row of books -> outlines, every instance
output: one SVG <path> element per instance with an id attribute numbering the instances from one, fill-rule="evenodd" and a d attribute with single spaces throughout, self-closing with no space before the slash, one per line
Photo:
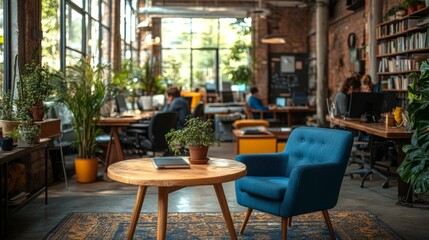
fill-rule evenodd
<path id="1" fill-rule="evenodd" d="M 393 76 L 389 76 L 387 79 L 383 79 L 382 82 L 382 87 L 383 89 L 394 90 L 407 90 L 407 88 L 410 83 L 410 78 L 407 76 L 409 75 L 397 75 Z"/>
<path id="2" fill-rule="evenodd" d="M 419 20 L 418 18 L 408 18 L 410 19 L 405 19 L 401 21 L 385 25 L 379 26 L 378 26 L 376 30 L 376 34 L 377 38 L 383 37 L 403 32 L 407 31 L 409 29 L 416 27 Z"/>
<path id="3" fill-rule="evenodd" d="M 420 62 L 421 62 L 419 59 L 406 57 L 407 56 L 399 56 L 398 54 L 398 56 L 390 58 L 383 58 L 379 60 L 378 72 L 382 73 L 389 72 L 399 72 L 408 71 L 419 70 Z"/>
<path id="4" fill-rule="evenodd" d="M 379 41 L 378 48 L 378 55 L 398 53 L 411 50 L 429 48 L 429 28 L 424 32 L 420 32 L 414 33 L 408 36 L 404 36 L 380 42 Z"/>

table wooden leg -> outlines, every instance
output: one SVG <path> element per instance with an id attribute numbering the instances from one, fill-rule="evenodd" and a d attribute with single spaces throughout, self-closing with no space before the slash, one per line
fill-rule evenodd
<path id="1" fill-rule="evenodd" d="M 106 156 L 105 172 L 107 172 L 108 166 L 109 166 L 114 163 L 117 162 L 124 160 L 124 158 L 122 148 L 120 141 L 117 127 L 111 127 L 110 135 L 110 139 L 108 145 Z M 113 153 L 114 150 L 116 154 Z"/>
<path id="2" fill-rule="evenodd" d="M 133 237 L 135 230 L 140 214 L 142 206 L 147 188 L 146 186 L 139 186 L 136 198 L 136 200 L 134 208 L 132 215 L 130 227 L 127 238 L 129 240 L 131 240 Z"/>
<path id="3" fill-rule="evenodd" d="M 167 187 L 159 187 L 158 190 L 158 213 L 157 234 L 157 240 L 162 240 L 166 239 L 166 230 L 167 220 L 168 202 L 168 198 L 169 188 Z"/>
<path id="4" fill-rule="evenodd" d="M 234 226 L 232 220 L 231 216 L 227 202 L 222 185 L 221 183 L 219 184 L 214 184 L 215 191 L 224 217 L 228 230 L 230 234 L 230 238 L 234 240 L 238 239 L 237 238 Z"/>

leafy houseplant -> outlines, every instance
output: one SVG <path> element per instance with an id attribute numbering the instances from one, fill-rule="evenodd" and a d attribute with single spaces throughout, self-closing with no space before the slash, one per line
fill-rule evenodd
<path id="1" fill-rule="evenodd" d="M 420 75 L 415 74 L 411 74 L 411 76 L 414 80 L 408 87 L 408 97 L 410 102 L 407 111 L 408 111 L 410 127 L 414 130 L 410 144 L 403 146 L 403 150 L 405 154 L 405 158 L 403 162 L 400 166 L 397 171 L 402 180 L 408 183 L 413 187 L 416 194 L 423 194 L 429 191 L 429 66 L 427 62 L 423 62 L 420 68 Z"/>
<path id="2" fill-rule="evenodd" d="M 207 151 L 210 146 L 220 145 L 221 140 L 217 138 L 214 133 L 212 121 L 210 119 L 206 121 L 199 118 L 192 118 L 192 117 L 187 120 L 183 129 L 173 129 L 165 135 L 167 141 L 170 149 L 174 152 L 175 155 L 179 155 L 181 147 L 184 146 L 190 151 L 190 157 L 189 161 L 192 163 L 207 163 Z M 206 152 L 204 156 L 194 156 L 194 149 L 202 149 Z"/>
<path id="3" fill-rule="evenodd" d="M 32 119 L 27 119 L 29 120 L 22 121 L 18 127 L 19 132 L 18 135 L 18 146 L 21 147 L 28 147 L 39 142 L 41 130 L 39 125 L 35 124 Z"/>
<path id="4" fill-rule="evenodd" d="M 47 66 L 36 65 L 35 63 L 25 64 L 23 73 L 20 80 L 21 85 L 21 89 L 20 89 L 22 97 L 28 101 L 28 104 L 31 108 L 33 114 L 33 118 L 35 121 L 39 121 L 43 120 L 43 113 L 44 107 L 43 103 L 52 95 L 54 88 L 51 81 L 53 77 L 58 75 L 52 73 Z"/>
<path id="5" fill-rule="evenodd" d="M 415 11 L 416 11 L 416 7 L 419 3 L 420 5 L 420 0 L 403 0 L 402 4 L 406 9 L 407 7 L 407 11 L 409 15 L 410 14 Z"/>
<path id="6" fill-rule="evenodd" d="M 98 163 L 95 154 L 98 148 L 96 144 L 96 138 L 101 130 L 96 126 L 101 116 L 100 110 L 107 98 L 105 97 L 108 86 L 103 79 L 103 71 L 104 67 L 101 64 L 94 67 L 90 64 L 89 59 L 80 59 L 77 64 L 67 67 L 66 72 L 66 76 L 59 82 L 58 91 L 58 101 L 68 107 L 73 116 L 73 122 L 72 120 L 73 129 L 76 134 L 77 138 L 74 144 L 78 151 L 78 157 L 75 162 L 77 181 L 82 182 L 91 182 L 96 180 L 97 176 Z M 88 172 L 87 167 L 93 170 L 89 176 L 85 176 L 80 170 Z M 89 166 L 81 166 L 87 164 Z"/>

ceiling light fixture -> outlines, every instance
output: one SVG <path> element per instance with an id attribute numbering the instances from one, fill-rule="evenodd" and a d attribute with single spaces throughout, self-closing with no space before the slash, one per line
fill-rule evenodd
<path id="1" fill-rule="evenodd" d="M 285 37 L 286 39 L 286 36 L 278 34 L 270 34 L 265 36 L 261 39 L 262 44 L 263 43 L 268 44 L 285 44 L 286 42 Z"/>

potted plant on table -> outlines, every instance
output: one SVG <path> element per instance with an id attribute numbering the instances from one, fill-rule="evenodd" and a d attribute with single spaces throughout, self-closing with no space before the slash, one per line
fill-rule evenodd
<path id="1" fill-rule="evenodd" d="M 210 119 L 206 121 L 199 118 L 192 118 L 192 117 L 187 120 L 183 129 L 173 129 L 165 135 L 167 141 L 170 149 L 174 152 L 175 155 L 179 155 L 183 146 L 189 150 L 190 156 L 189 162 L 192 164 L 203 164 L 208 162 L 207 153 L 210 146 L 220 145 L 221 140 L 217 138 L 214 133 L 212 121 Z"/>
<path id="2" fill-rule="evenodd" d="M 35 64 L 36 63 L 31 63 L 25 65 L 20 81 L 22 88 L 22 97 L 27 100 L 32 112 L 32 117 L 34 121 L 42 121 L 45 109 L 44 102 L 52 95 L 54 88 L 52 84 L 52 78 L 58 75 L 52 73 L 48 67 Z"/>
<path id="3" fill-rule="evenodd" d="M 3 137 L 7 136 L 8 133 L 18 128 L 19 122 L 16 117 L 16 112 L 14 111 L 15 101 L 10 91 L 1 91 L 0 94 L 0 115 L 2 131 L 2 135 Z"/>
<path id="4" fill-rule="evenodd" d="M 403 150 L 405 154 L 405 158 L 403 162 L 399 167 L 397 171 L 402 180 L 410 184 L 414 189 L 414 193 L 420 195 L 429 191 L 429 110 L 429 65 L 427 62 L 423 62 L 420 69 L 420 75 L 412 74 L 413 82 L 408 87 L 408 97 L 410 101 L 409 105 L 407 109 L 409 118 L 409 125 L 414 132 L 413 133 L 410 144 L 403 146 Z"/>
<path id="5" fill-rule="evenodd" d="M 22 120 L 20 123 L 18 127 L 18 147 L 30 147 L 35 144 L 39 143 L 41 130 L 39 125 L 35 124 L 33 120 L 29 118 L 30 119 Z"/>
<path id="6" fill-rule="evenodd" d="M 80 59 L 77 64 L 67 67 L 65 77 L 60 80 L 58 87 L 58 97 L 57 102 L 62 103 L 67 106 L 73 116 L 72 124 L 74 132 L 76 133 L 76 140 L 73 144 L 78 149 L 78 156 L 75 161 L 76 178 L 78 182 L 91 182 L 96 181 L 97 177 L 98 163 L 98 159 L 94 156 L 98 148 L 96 144 L 96 137 L 102 131 L 96 126 L 101 116 L 101 108 L 107 99 L 106 95 L 108 84 L 104 81 L 103 76 L 104 66 L 100 65 L 94 66 L 90 64 L 89 59 Z"/>

